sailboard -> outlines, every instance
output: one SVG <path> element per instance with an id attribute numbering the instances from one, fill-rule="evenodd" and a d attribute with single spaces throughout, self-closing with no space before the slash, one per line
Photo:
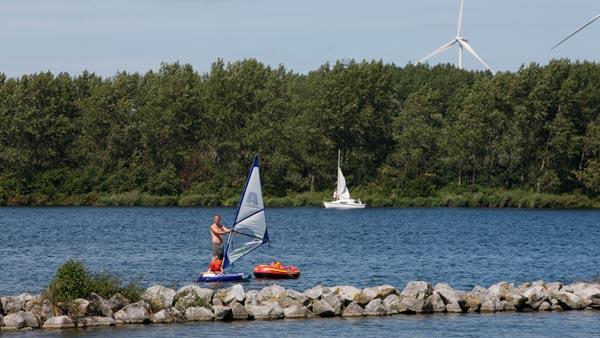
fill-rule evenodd
<path id="1" fill-rule="evenodd" d="M 255 156 L 248 174 L 246 180 L 241 196 L 231 230 L 228 236 L 224 252 L 223 269 L 227 269 L 238 260 L 265 244 L 269 242 L 260 177 L 259 160 L 258 156 Z M 216 274 L 202 273 L 197 280 L 200 282 L 212 282 L 237 281 L 251 278 L 248 273 L 238 273 L 234 274 L 230 273 Z"/>

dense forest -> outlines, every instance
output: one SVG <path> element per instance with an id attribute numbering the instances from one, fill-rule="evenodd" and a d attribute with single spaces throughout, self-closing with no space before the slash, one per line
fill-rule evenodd
<path id="1" fill-rule="evenodd" d="M 574 196 L 579 202 L 573 206 L 596 206 L 600 192 L 600 64 L 556 59 L 547 65 L 530 64 L 514 72 L 491 73 L 459 70 L 450 65 L 431 66 L 410 64 L 403 67 L 378 61 L 328 63 L 307 74 L 299 74 L 281 66 L 273 68 L 250 59 L 232 63 L 215 62 L 208 73 L 199 73 L 189 65 L 163 64 L 159 70 L 143 74 L 122 72 L 108 79 L 86 71 L 79 75 L 40 73 L 13 78 L 0 75 L 0 204 L 109 204 L 124 196 L 160 204 L 202 205 L 235 203 L 253 154 L 260 154 L 264 194 L 274 199 L 305 194 L 319 200 L 329 195 L 335 184 L 337 149 L 342 151 L 342 166 L 352 192 L 373 205 L 401 205 L 410 200 L 440 201 L 445 195 L 480 194 L 475 206 L 503 206 L 508 204 L 486 200 L 486 194 L 519 192 L 539 196 Z"/>

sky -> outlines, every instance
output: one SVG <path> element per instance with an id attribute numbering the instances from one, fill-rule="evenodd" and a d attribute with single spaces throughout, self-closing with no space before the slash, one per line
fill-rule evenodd
<path id="1" fill-rule="evenodd" d="M 459 0 L 180 0 L 2 0 L 0 4 L 0 71 L 10 76 L 16 76 L 43 71 L 78 73 L 86 69 L 102 76 L 113 76 L 119 71 L 143 72 L 160 67 L 161 62 L 191 63 L 199 72 L 208 71 L 212 63 L 219 58 L 229 62 L 251 57 L 274 67 L 281 64 L 294 71 L 304 73 L 339 59 L 375 59 L 399 65 L 414 63 L 455 36 Z M 549 48 L 600 12 L 600 2 L 596 0 L 465 0 L 463 34 L 482 58 L 497 71 L 516 70 L 522 65 L 534 62 L 544 64 L 553 58 L 600 61 L 600 19 L 554 51 Z M 431 59 L 430 64 L 451 62 L 457 64 L 458 52 L 456 47 L 445 54 Z M 465 56 L 465 69 L 483 69 L 473 57 Z"/>

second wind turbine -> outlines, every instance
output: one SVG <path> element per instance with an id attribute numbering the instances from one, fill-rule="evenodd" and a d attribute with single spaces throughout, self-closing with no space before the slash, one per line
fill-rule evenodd
<path id="1" fill-rule="evenodd" d="M 459 49 L 459 63 L 458 65 L 459 69 L 463 69 L 463 55 L 465 50 L 473 56 L 484 66 L 493 73 L 495 73 L 493 69 L 478 55 L 468 42 L 468 39 L 463 36 L 461 31 L 463 11 L 464 4 L 464 0 L 461 0 L 460 5 L 460 9 L 458 18 L 457 23 L 457 34 L 455 38 L 429 54 L 420 60 L 419 63 L 422 63 L 431 58 L 446 51 L 456 44 L 458 45 Z"/>

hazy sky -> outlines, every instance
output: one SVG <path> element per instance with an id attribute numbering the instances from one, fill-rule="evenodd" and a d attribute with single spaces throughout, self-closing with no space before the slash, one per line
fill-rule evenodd
<path id="1" fill-rule="evenodd" d="M 2 0 L 0 4 L 0 71 L 12 76 L 47 70 L 80 73 L 84 68 L 108 77 L 120 70 L 143 72 L 150 69 L 157 69 L 162 61 L 190 63 L 199 71 L 207 71 L 212 63 L 219 57 L 229 61 L 252 57 L 271 65 L 282 64 L 300 73 L 315 69 L 323 63 L 343 58 L 378 59 L 401 65 L 416 61 L 454 37 L 459 0 L 176 0 Z M 600 54 L 600 20 L 556 50 L 550 52 L 550 47 L 600 12 L 599 0 L 466 0 L 463 27 L 464 34 L 481 57 L 497 70 L 514 70 L 524 63 L 536 62 L 545 63 L 550 59 L 564 57 L 599 61 Z M 446 54 L 433 59 L 430 63 L 457 62 L 457 50 L 453 49 Z M 472 57 L 467 56 L 464 63 L 466 68 L 481 68 Z"/>

